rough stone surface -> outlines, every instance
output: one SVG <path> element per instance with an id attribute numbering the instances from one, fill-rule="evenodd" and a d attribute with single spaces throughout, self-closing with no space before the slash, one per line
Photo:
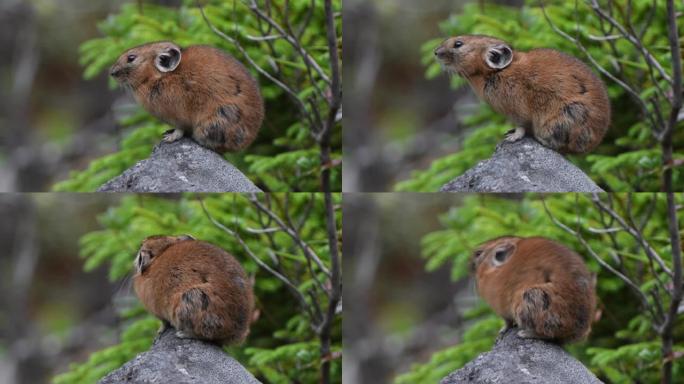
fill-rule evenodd
<path id="1" fill-rule="evenodd" d="M 157 339 L 149 351 L 140 354 L 117 370 L 112 372 L 99 381 L 99 384 L 127 383 L 136 384 L 166 383 L 183 384 L 261 384 L 241 364 L 224 352 L 218 346 L 194 339 L 180 339 L 175 336 L 175 330 L 168 328 Z"/>
<path id="2" fill-rule="evenodd" d="M 513 328 L 500 335 L 491 351 L 483 353 L 460 369 L 451 373 L 441 381 L 441 384 L 472 383 L 491 384 L 497 383 L 518 384 L 585 384 L 602 383 L 586 367 L 556 344 L 534 339 L 521 339 L 517 335 L 518 328 Z"/>
<path id="3" fill-rule="evenodd" d="M 499 192 L 508 193 L 531 192 L 604 192 L 588 176 L 558 153 L 540 144 L 532 138 L 526 137 L 514 143 L 503 142 L 498 145 L 492 157 L 479 163 L 474 167 L 442 187 L 441 191 L 448 192 Z"/>
<path id="4" fill-rule="evenodd" d="M 107 182 L 99 188 L 97 192 L 262 192 L 246 176 L 217 153 L 201 146 L 187 137 L 172 143 L 162 142 L 156 146 L 150 157 L 137 163 L 117 177 Z"/>

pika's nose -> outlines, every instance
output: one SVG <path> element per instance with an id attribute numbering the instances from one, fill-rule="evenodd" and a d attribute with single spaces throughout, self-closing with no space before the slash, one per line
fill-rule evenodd
<path id="1" fill-rule="evenodd" d="M 115 78 L 117 77 L 121 74 L 121 70 L 113 67 L 113 68 L 110 69 L 110 76 L 114 77 Z"/>
<path id="2" fill-rule="evenodd" d="M 439 57 L 440 58 L 444 57 L 447 52 L 447 50 L 442 46 L 438 46 L 434 51 L 435 56 Z"/>

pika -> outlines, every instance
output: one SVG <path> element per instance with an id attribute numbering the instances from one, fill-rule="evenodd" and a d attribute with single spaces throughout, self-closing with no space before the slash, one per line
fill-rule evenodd
<path id="1" fill-rule="evenodd" d="M 506 323 L 504 330 L 516 325 L 520 328 L 518 335 L 523 338 L 536 338 L 554 341 L 562 344 L 583 339 L 590 331 L 596 305 L 596 299 L 594 289 L 594 279 L 580 256 L 568 248 L 554 241 L 540 237 L 527 237 L 504 236 L 485 242 L 474 251 L 472 258 L 472 264 L 476 277 L 477 288 L 480 295 Z"/>
<path id="2" fill-rule="evenodd" d="M 177 236 L 168 236 L 159 235 L 149 237 L 143 241 L 135 259 L 134 291 L 146 309 L 163 321 L 164 327 L 173 326 L 178 337 L 200 339 L 223 345 L 241 343 L 248 333 L 253 310 L 253 299 L 252 288 L 243 269 L 234 257 L 218 247 L 206 242 L 198 241 L 187 235 Z"/>
<path id="3" fill-rule="evenodd" d="M 446 39 L 433 53 L 448 71 L 459 75 L 467 80 L 480 99 L 486 101 L 494 110 L 510 118 L 518 126 L 507 133 L 505 141 L 514 142 L 529 134 L 543 145 L 561 153 L 586 153 L 592 151 L 602 140 L 609 127 L 611 119 L 610 103 L 604 83 L 580 60 L 553 49 L 535 49 L 528 52 L 516 51 L 508 43 L 492 37 L 479 35 L 465 35 Z"/>
<path id="4" fill-rule="evenodd" d="M 165 133 L 163 141 L 172 142 L 188 135 L 201 145 L 220 153 L 239 151 L 250 145 L 256 138 L 264 117 L 264 104 L 256 81 L 242 64 L 225 52 L 209 46 L 190 46 L 183 49 L 174 43 L 165 41 L 146 44 L 132 48 L 123 53 L 111 68 L 110 75 L 133 93 L 135 99 L 150 113 L 161 120 L 175 127 Z"/>

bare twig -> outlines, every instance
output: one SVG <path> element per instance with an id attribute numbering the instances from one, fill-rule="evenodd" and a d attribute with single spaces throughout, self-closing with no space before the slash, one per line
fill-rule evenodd
<path id="1" fill-rule="evenodd" d="M 251 0 L 249 6 L 253 13 L 266 22 L 278 32 L 288 43 L 292 45 L 304 59 L 306 63 L 310 65 L 326 83 L 330 84 L 330 80 L 318 63 L 316 61 L 300 43 L 300 42 L 296 37 L 291 35 L 284 30 L 282 26 L 281 26 L 261 10 L 255 0 Z"/>
<path id="2" fill-rule="evenodd" d="M 677 117 L 682 106 L 682 69 L 676 13 L 673 0 L 667 0 L 668 36 L 671 52 L 673 76 L 673 85 L 672 108 L 667 128 L 663 136 L 662 146 L 663 150 L 663 162 L 665 166 L 664 177 L 664 188 L 667 195 L 667 206 L 670 242 L 671 242 L 673 274 L 670 306 L 662 329 L 662 351 L 664 362 L 662 369 L 661 382 L 667 384 L 672 383 L 673 353 L 674 336 L 673 331 L 678 313 L 678 309 L 684 293 L 682 270 L 682 254 L 676 204 L 672 179 L 672 154 L 673 150 L 672 137 L 677 121 Z"/>
<path id="3" fill-rule="evenodd" d="M 598 194 L 594 193 L 592 196 L 592 200 L 597 207 L 602 211 L 606 213 L 616 220 L 624 230 L 632 236 L 639 244 L 643 248 L 647 255 L 655 260 L 665 273 L 672 277 L 673 273 L 667 266 L 662 258 L 643 236 L 643 233 L 636 228 L 628 224 L 624 218 L 622 217 L 610 207 L 602 202 Z"/>
<path id="4" fill-rule="evenodd" d="M 618 22 L 604 11 L 599 4 L 597 0 L 592 0 L 591 4 L 596 14 L 608 22 L 614 27 L 642 54 L 645 59 L 647 64 L 656 68 L 658 72 L 668 83 L 672 83 L 672 80 L 661 65 L 644 45 L 640 39 L 630 33 Z"/>
<path id="5" fill-rule="evenodd" d="M 320 156 L 320 162 L 322 167 L 321 178 L 321 186 L 323 191 L 331 191 L 331 169 L 332 165 L 331 152 L 331 134 L 336 124 L 338 111 L 341 109 L 342 96 L 340 64 L 336 31 L 332 6 L 332 0 L 325 0 L 326 32 L 331 68 L 331 93 L 328 114 L 325 124 L 319 136 Z"/>
<path id="6" fill-rule="evenodd" d="M 335 209 L 333 204 L 330 180 L 330 154 L 331 150 L 330 143 L 331 132 L 336 123 L 337 114 L 341 104 L 342 93 L 336 30 L 332 5 L 332 0 L 325 0 L 326 30 L 331 67 L 331 97 L 327 120 L 320 137 L 321 163 L 324 169 L 321 175 L 324 196 L 326 216 L 326 224 L 331 262 L 331 291 L 329 297 L 329 302 L 321 332 L 321 355 L 324 360 L 322 367 L 322 383 L 326 384 L 330 383 L 331 331 L 338 305 L 342 299 L 341 265 L 337 237 L 337 229 L 335 215 Z"/>
<path id="7" fill-rule="evenodd" d="M 306 243 L 295 229 L 289 226 L 271 210 L 259 201 L 256 194 L 250 194 L 249 199 L 252 204 L 259 210 L 268 216 L 286 233 L 291 237 L 307 256 L 311 257 L 325 275 L 330 277 L 330 271 L 325 266 L 318 255 L 316 253 L 311 246 Z"/>

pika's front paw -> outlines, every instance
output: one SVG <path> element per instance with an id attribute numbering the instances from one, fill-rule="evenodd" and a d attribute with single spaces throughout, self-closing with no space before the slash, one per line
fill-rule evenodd
<path id="1" fill-rule="evenodd" d="M 162 323 L 160 327 L 157 331 L 157 333 L 153 341 L 153 343 L 155 343 L 160 339 L 162 335 L 167 329 L 171 327 L 170 323 L 168 321 L 164 320 L 162 320 Z"/>
<path id="2" fill-rule="evenodd" d="M 191 334 L 190 333 L 178 330 L 175 332 L 176 337 L 183 339 L 193 338 L 195 337 Z"/>
<path id="3" fill-rule="evenodd" d="M 507 142 L 513 142 L 517 141 L 521 139 L 525 136 L 525 129 L 521 127 L 517 127 L 514 129 L 512 129 L 507 132 L 504 140 Z"/>
<path id="4" fill-rule="evenodd" d="M 166 131 L 163 135 L 163 139 L 162 139 L 164 142 L 171 143 L 176 141 L 180 139 L 184 136 L 184 132 L 182 130 L 178 129 L 171 129 Z"/>

